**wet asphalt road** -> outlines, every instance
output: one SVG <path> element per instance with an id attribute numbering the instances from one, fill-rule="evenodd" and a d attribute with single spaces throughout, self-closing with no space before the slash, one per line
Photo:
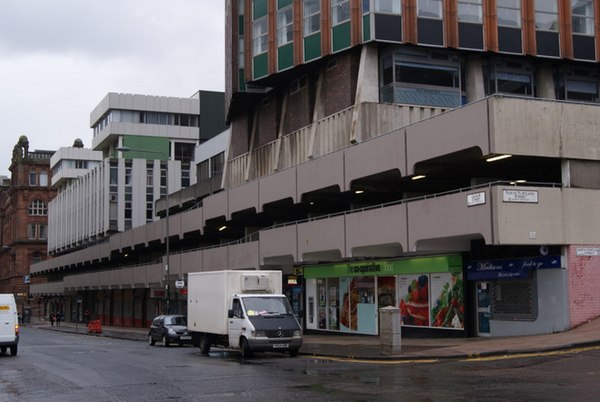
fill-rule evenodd
<path id="1" fill-rule="evenodd" d="M 505 360 L 420 362 L 398 363 L 388 362 L 370 363 L 324 360 L 307 357 L 290 358 L 286 355 L 264 354 L 244 361 L 236 353 L 216 352 L 205 358 L 193 347 L 152 347 L 142 342 L 54 332 L 32 327 L 23 328 L 18 357 L 0 356 L 0 402 L 9 401 L 239 401 L 364 401 L 379 400 L 436 401 L 489 400 L 506 401 L 537 400 L 541 401 L 596 400 L 600 394 L 600 347 L 565 354 L 532 356 Z"/>

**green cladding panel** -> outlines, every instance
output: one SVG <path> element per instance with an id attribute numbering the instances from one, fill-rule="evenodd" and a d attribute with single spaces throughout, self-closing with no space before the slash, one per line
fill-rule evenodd
<path id="1" fill-rule="evenodd" d="M 332 50 L 334 52 L 345 49 L 350 47 L 351 43 L 350 26 L 350 22 L 347 22 L 336 26 L 332 28 L 333 45 Z"/>
<path id="2" fill-rule="evenodd" d="M 293 0 L 278 0 L 277 4 L 277 8 L 280 9 L 281 9 L 290 5 L 293 3 Z"/>
<path id="3" fill-rule="evenodd" d="M 138 158 L 141 159 L 153 159 L 168 160 L 169 154 L 169 139 L 165 137 L 153 137 L 129 135 L 123 138 L 123 146 L 131 149 L 122 153 L 125 159 L 131 159 Z"/>
<path id="4" fill-rule="evenodd" d="M 268 10 L 267 6 L 268 4 L 267 0 L 254 0 L 253 3 L 253 20 L 254 20 L 258 19 L 267 15 L 267 10 Z"/>
<path id="5" fill-rule="evenodd" d="M 253 58 L 253 79 L 257 79 L 266 76 L 268 73 L 268 53 L 263 53 Z"/>
<path id="6" fill-rule="evenodd" d="M 244 15 L 240 15 L 239 17 L 238 15 L 238 26 L 239 36 L 243 36 L 244 34 L 245 27 L 244 20 Z"/>
<path id="7" fill-rule="evenodd" d="M 239 85 L 238 86 L 240 91 L 245 91 L 246 89 L 245 74 L 245 70 L 243 69 L 239 69 L 238 76 L 238 80 Z"/>
<path id="8" fill-rule="evenodd" d="M 368 14 L 363 16 L 363 41 L 365 42 L 370 41 L 371 37 L 371 33 L 370 31 L 371 27 L 371 23 L 370 14 Z"/>
<path id="9" fill-rule="evenodd" d="M 304 38 L 304 61 L 309 61 L 321 57 L 321 32 L 308 36 Z"/>
<path id="10" fill-rule="evenodd" d="M 380 260 L 327 264 L 315 266 L 304 266 L 304 275 L 305 279 L 316 278 L 352 277 L 359 276 L 384 276 L 426 273 L 462 272 L 462 257 L 458 254 L 447 255 L 397 260 Z"/>
<path id="11" fill-rule="evenodd" d="M 278 48 L 278 72 L 289 68 L 293 66 L 293 42 L 285 45 Z"/>

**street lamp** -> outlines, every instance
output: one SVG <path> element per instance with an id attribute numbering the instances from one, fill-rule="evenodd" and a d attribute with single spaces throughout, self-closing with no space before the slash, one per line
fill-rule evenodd
<path id="1" fill-rule="evenodd" d="M 165 218 L 166 228 L 166 237 L 165 272 L 166 278 L 165 282 L 166 300 L 166 314 L 171 314 L 170 297 L 170 287 L 169 283 L 170 277 L 170 249 L 169 226 L 169 211 L 170 207 L 169 200 L 169 161 L 170 157 L 167 157 L 166 174 L 166 179 L 165 183 L 166 189 L 166 214 Z M 138 149 L 125 146 L 120 146 L 115 149 L 121 152 L 135 152 L 152 153 L 164 155 L 164 152 L 150 150 Z"/>

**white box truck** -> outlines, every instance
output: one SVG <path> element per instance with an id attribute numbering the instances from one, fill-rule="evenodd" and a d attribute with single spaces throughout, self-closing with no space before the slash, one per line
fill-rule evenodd
<path id="1" fill-rule="evenodd" d="M 6 353 L 7 349 L 10 348 L 10 353 L 13 357 L 17 355 L 19 336 L 19 329 L 18 314 L 15 299 L 13 294 L 0 294 L 0 351 L 2 354 Z"/>
<path id="2" fill-rule="evenodd" d="M 197 272 L 188 274 L 188 301 L 187 324 L 195 345 L 200 347 L 202 353 L 207 355 L 212 345 L 240 349 L 243 357 L 249 357 L 253 352 L 266 351 L 287 352 L 292 356 L 296 356 L 302 344 L 302 333 L 301 328 L 286 297 L 282 293 L 282 275 L 280 271 L 245 270 L 241 271 L 225 270 L 223 271 Z"/>

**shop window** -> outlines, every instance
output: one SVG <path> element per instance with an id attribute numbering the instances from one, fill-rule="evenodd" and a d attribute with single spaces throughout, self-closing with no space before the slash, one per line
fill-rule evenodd
<path id="1" fill-rule="evenodd" d="M 414 57 L 397 52 L 383 54 L 381 61 L 381 86 L 380 93 L 383 102 L 444 107 L 459 107 L 461 103 L 460 61 L 456 58 L 441 54 L 437 56 L 429 54 L 424 57 Z"/>
<path id="2" fill-rule="evenodd" d="M 534 277 L 527 279 L 497 280 L 491 283 L 491 311 L 492 319 L 497 320 L 535 320 L 537 317 L 537 291 Z"/>

